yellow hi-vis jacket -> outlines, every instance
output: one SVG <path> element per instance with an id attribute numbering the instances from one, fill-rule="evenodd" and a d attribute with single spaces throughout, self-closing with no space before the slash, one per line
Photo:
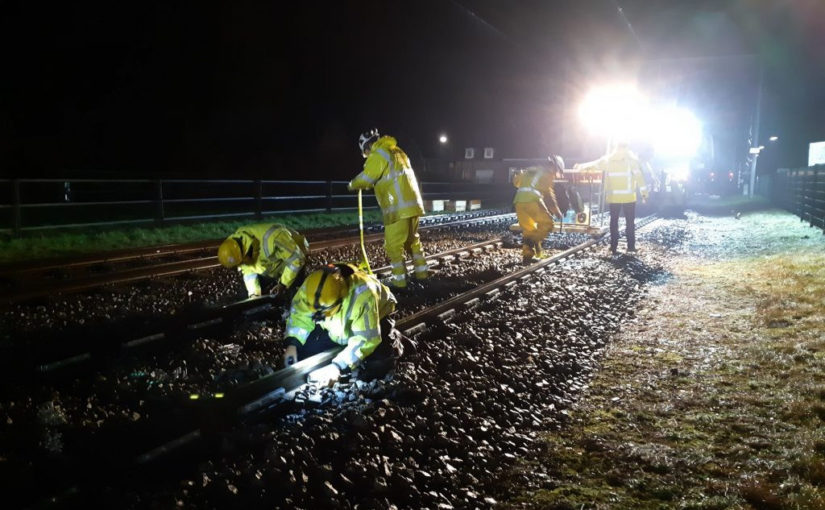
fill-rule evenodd
<path id="1" fill-rule="evenodd" d="M 590 173 L 604 172 L 605 203 L 631 203 L 637 200 L 635 191 L 637 187 L 645 200 L 649 195 L 638 158 L 628 148 L 620 147 L 609 154 L 595 161 L 576 165 L 579 169 Z"/>
<path id="2" fill-rule="evenodd" d="M 348 292 L 337 312 L 333 315 L 317 323 L 328 333 L 331 340 L 346 347 L 331 361 L 341 368 L 349 367 L 353 368 L 373 352 L 381 342 L 380 320 L 395 310 L 396 299 L 390 290 L 373 276 L 359 270 L 353 266 L 349 266 L 352 274 L 345 277 L 348 284 Z M 303 346 L 316 324 L 313 319 L 313 311 L 310 305 L 315 296 L 306 296 L 306 288 L 302 285 L 293 299 L 288 320 L 286 324 L 286 337 L 295 337 Z"/>
<path id="3" fill-rule="evenodd" d="M 398 147 L 395 138 L 388 136 L 383 136 L 373 143 L 363 169 L 349 184 L 350 189 L 367 189 L 374 188 L 375 195 L 383 214 L 383 220 L 385 224 L 394 223 L 402 219 L 421 216 L 425 213 L 418 183 L 407 155 Z"/>
<path id="4" fill-rule="evenodd" d="M 557 208 L 557 204 L 553 187 L 554 181 L 553 174 L 541 166 L 533 166 L 526 169 L 520 173 L 516 173 L 513 178 L 513 184 L 517 189 L 512 203 L 540 202 L 547 207 L 544 201 L 545 197 L 549 198 L 551 207 Z"/>
<path id="5" fill-rule="evenodd" d="M 306 262 L 306 257 L 309 252 L 309 245 L 305 238 L 297 232 L 280 224 L 255 224 L 239 228 L 231 237 L 240 239 L 243 256 L 251 254 L 252 264 L 240 264 L 239 270 L 243 275 L 243 279 L 249 295 L 260 295 L 261 289 L 258 277 L 262 275 L 271 278 L 278 278 L 280 283 L 289 289 Z"/>

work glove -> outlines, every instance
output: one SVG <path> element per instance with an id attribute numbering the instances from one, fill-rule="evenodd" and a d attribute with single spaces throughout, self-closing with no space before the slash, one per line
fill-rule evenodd
<path id="1" fill-rule="evenodd" d="M 297 347 L 293 345 L 290 345 L 286 347 L 283 357 L 283 361 L 284 367 L 288 367 L 296 363 L 298 359 L 297 351 Z"/>
<path id="2" fill-rule="evenodd" d="M 309 373 L 307 381 L 310 383 L 315 383 L 322 386 L 326 386 L 332 383 L 337 382 L 341 374 L 341 371 L 337 365 L 331 363 L 326 366 L 315 370 Z"/>

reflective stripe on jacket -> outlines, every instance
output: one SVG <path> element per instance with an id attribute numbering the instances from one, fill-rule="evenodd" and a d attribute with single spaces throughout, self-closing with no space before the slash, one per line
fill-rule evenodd
<path id="1" fill-rule="evenodd" d="M 397 145 L 395 138 L 388 136 L 383 136 L 371 146 L 370 153 L 365 162 L 363 171 L 356 176 L 349 184 L 350 189 L 367 189 L 374 188 L 375 196 L 382 211 L 384 224 L 390 224 L 402 219 L 424 215 L 423 204 L 417 180 L 407 156 Z"/>
<path id="2" fill-rule="evenodd" d="M 637 157 L 629 150 L 622 148 L 618 148 L 610 154 L 592 162 L 578 165 L 583 171 L 598 172 L 604 172 L 605 203 L 634 203 L 637 199 L 635 191 L 637 187 L 646 200 L 648 192 L 641 170 L 641 166 Z"/>
<path id="3" fill-rule="evenodd" d="M 553 185 L 554 181 L 553 174 L 542 167 L 538 166 L 526 168 L 523 172 L 515 174 L 513 178 L 513 184 L 517 189 L 512 203 L 540 202 L 546 206 L 544 198 L 548 198 L 552 206 L 556 207 L 556 200 Z"/>
<path id="4" fill-rule="evenodd" d="M 252 253 L 253 263 L 240 265 L 239 270 L 243 275 L 244 282 L 249 295 L 260 294 L 260 283 L 258 279 L 259 275 L 278 279 L 280 283 L 289 289 L 306 262 L 306 257 L 309 252 L 309 244 L 301 234 L 289 228 L 279 224 L 255 224 L 239 228 L 231 237 L 240 239 L 243 254 Z"/>
<path id="5" fill-rule="evenodd" d="M 346 347 L 331 361 L 341 367 L 345 366 L 354 367 L 373 352 L 381 342 L 380 320 L 395 310 L 396 299 L 390 290 L 374 277 L 356 269 L 352 274 L 346 277 L 349 286 L 348 292 L 339 309 L 334 315 L 325 319 L 317 324 L 328 333 L 331 340 Z M 309 304 L 311 297 L 307 297 L 305 286 L 301 286 L 293 300 L 286 326 L 285 337 L 294 337 L 303 345 L 316 325 L 312 318 L 313 312 Z"/>

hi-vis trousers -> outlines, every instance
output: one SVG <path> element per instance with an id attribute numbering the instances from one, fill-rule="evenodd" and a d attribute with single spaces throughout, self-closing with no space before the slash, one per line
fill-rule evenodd
<path id="1" fill-rule="evenodd" d="M 543 201 L 537 201 L 535 202 L 520 202 L 514 204 L 519 224 L 522 229 L 523 243 L 522 250 L 523 256 L 527 258 L 535 256 L 540 256 L 542 253 L 542 242 L 553 229 L 554 225 L 553 220 Z"/>
<path id="2" fill-rule="evenodd" d="M 391 285 L 395 287 L 405 287 L 407 283 L 406 277 L 405 252 L 411 253 L 413 261 L 415 278 L 424 279 L 428 277 L 428 265 L 424 256 L 418 232 L 419 217 L 413 217 L 405 218 L 393 223 L 385 225 L 385 249 L 390 260 L 392 271 Z"/>

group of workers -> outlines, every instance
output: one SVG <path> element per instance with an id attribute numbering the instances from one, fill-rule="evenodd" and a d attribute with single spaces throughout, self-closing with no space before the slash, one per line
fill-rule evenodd
<path id="1" fill-rule="evenodd" d="M 286 345 L 283 362 L 287 366 L 337 345 L 344 347 L 328 365 L 310 373 L 307 380 L 324 385 L 338 380 L 341 374 L 357 369 L 378 373 L 396 354 L 397 342 L 393 342 L 393 323 L 388 316 L 394 311 L 397 301 L 391 290 L 359 265 L 332 262 L 306 276 L 306 269 L 309 244 L 301 234 L 281 224 L 260 224 L 241 227 L 220 245 L 217 256 L 224 267 L 240 269 L 249 297 L 262 295 L 261 277 L 277 281 L 270 292 L 292 298 L 285 329 Z M 373 189 L 383 216 L 385 235 L 385 249 L 391 265 L 390 285 L 395 288 L 407 287 L 406 252 L 411 255 L 415 279 L 427 279 L 429 271 L 418 233 L 419 221 L 424 212 L 420 189 L 408 157 L 391 136 L 382 136 L 374 129 L 361 135 L 358 144 L 365 161 L 364 168 L 348 185 L 349 191 Z"/>
<path id="2" fill-rule="evenodd" d="M 337 345 L 344 347 L 329 364 L 310 373 L 307 381 L 324 385 L 338 380 L 342 374 L 358 369 L 369 373 L 380 374 L 382 367 L 389 367 L 400 349 L 390 316 L 398 302 L 391 290 L 359 265 L 332 262 L 306 276 L 309 243 L 299 232 L 279 224 L 259 224 L 240 227 L 219 246 L 218 257 L 221 265 L 240 270 L 249 297 L 260 296 L 262 292 L 260 276 L 275 282 L 270 292 L 291 300 L 285 331 L 286 344 L 283 360 L 285 367 Z M 380 136 L 376 129 L 361 134 L 358 144 L 365 161 L 364 168 L 348 185 L 349 191 L 373 189 L 383 216 L 385 232 L 385 249 L 391 265 L 390 285 L 395 288 L 407 287 L 406 252 L 411 255 L 415 279 L 426 279 L 429 271 L 418 233 L 419 221 L 424 212 L 419 186 L 408 157 L 391 136 Z M 546 257 L 541 243 L 554 228 L 553 217 L 563 218 L 554 193 L 554 177 L 564 171 L 564 160 L 552 154 L 545 165 L 532 166 L 516 173 L 512 183 L 517 189 L 513 202 L 523 234 L 522 256 L 525 262 Z M 610 249 L 615 255 L 618 242 L 618 214 L 623 209 L 627 223 L 628 251 L 635 251 L 634 223 L 637 186 L 646 200 L 647 192 L 638 159 L 629 151 L 626 143 L 619 143 L 614 151 L 595 161 L 574 166 L 584 172 L 604 172 L 605 197 L 610 209 Z"/>
<path id="3" fill-rule="evenodd" d="M 514 205 L 522 235 L 522 254 L 525 262 L 545 257 L 541 243 L 554 228 L 554 216 L 563 221 L 554 190 L 554 177 L 563 175 L 565 165 L 561 156 L 550 155 L 547 164 L 534 166 L 516 172 L 513 177 L 513 184 L 517 189 L 514 199 Z M 635 238 L 635 217 L 636 189 L 641 193 L 643 202 L 647 200 L 648 192 L 639 159 L 629 148 L 627 142 L 619 141 L 611 152 L 594 161 L 574 165 L 574 169 L 584 173 L 602 173 L 604 198 L 610 212 L 610 252 L 617 255 L 619 235 L 618 221 L 620 213 L 624 212 L 628 253 L 636 253 Z"/>

